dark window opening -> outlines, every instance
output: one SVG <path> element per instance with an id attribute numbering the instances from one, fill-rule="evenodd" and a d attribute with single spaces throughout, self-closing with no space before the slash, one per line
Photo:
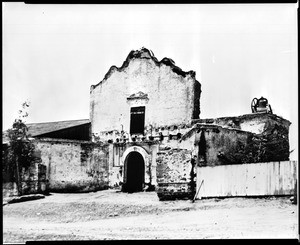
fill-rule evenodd
<path id="1" fill-rule="evenodd" d="M 130 127 L 130 134 L 144 134 L 144 130 L 145 114 L 145 107 L 143 106 L 141 107 L 132 107 L 131 110 Z"/>

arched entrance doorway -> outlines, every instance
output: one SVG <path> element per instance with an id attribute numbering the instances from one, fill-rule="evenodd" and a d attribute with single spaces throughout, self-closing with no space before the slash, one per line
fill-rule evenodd
<path id="1" fill-rule="evenodd" d="M 140 153 L 136 152 L 132 152 L 128 154 L 125 164 L 125 174 L 126 182 L 123 187 L 123 191 L 131 193 L 134 192 L 138 192 L 143 190 L 145 178 L 145 165 L 143 157 Z"/>

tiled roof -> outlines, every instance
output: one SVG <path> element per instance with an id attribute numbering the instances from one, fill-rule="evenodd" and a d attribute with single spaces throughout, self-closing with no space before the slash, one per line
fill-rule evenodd
<path id="1" fill-rule="evenodd" d="M 28 133 L 33 137 L 34 137 L 48 133 L 60 130 L 77 126 L 85 124 L 90 123 L 90 119 L 83 119 L 81 120 L 76 120 L 60 121 L 54 122 L 34 123 L 26 123 L 26 124 L 28 128 Z M 8 131 L 4 131 L 3 133 L 2 131 L 2 142 L 4 143 L 8 141 L 7 132 Z"/>
<path id="2" fill-rule="evenodd" d="M 80 125 L 89 123 L 91 121 L 88 119 L 84 119 L 82 120 L 74 120 L 64 121 L 52 122 L 38 123 L 34 123 L 26 124 L 28 128 L 28 133 L 32 136 L 34 137 L 40 135 L 56 131 L 67 128 L 78 126 Z"/>

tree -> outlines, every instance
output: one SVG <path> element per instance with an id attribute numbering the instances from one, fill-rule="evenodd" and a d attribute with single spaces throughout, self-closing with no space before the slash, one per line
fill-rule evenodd
<path id="1" fill-rule="evenodd" d="M 34 153 L 35 148 L 34 144 L 30 141 L 27 127 L 25 121 L 28 116 L 26 110 L 29 106 L 29 102 L 23 102 L 21 111 L 19 109 L 19 116 L 14 122 L 11 129 L 8 129 L 8 134 L 9 142 L 7 150 L 6 162 L 5 166 L 4 166 L 9 173 L 13 173 L 14 179 L 17 183 L 18 195 L 22 195 L 22 169 L 24 168 L 25 172 L 29 168 L 31 163 L 35 160 Z"/>

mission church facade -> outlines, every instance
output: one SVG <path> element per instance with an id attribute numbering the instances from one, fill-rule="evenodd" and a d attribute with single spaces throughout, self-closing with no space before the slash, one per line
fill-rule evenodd
<path id="1" fill-rule="evenodd" d="M 116 170 L 117 174 L 115 182 L 123 182 L 123 190 L 129 190 L 136 191 L 141 190 L 146 186 L 157 185 L 156 178 L 157 154 L 161 147 L 176 144 L 178 136 L 191 127 L 192 119 L 199 119 L 200 92 L 200 83 L 196 80 L 194 71 L 184 72 L 170 59 L 165 58 L 159 62 L 150 50 L 142 49 L 130 53 L 121 68 L 112 66 L 101 82 L 91 87 L 90 116 L 93 141 L 97 138 L 103 141 L 115 142 L 113 149 L 114 155 L 113 166 L 117 166 Z M 113 168 L 110 177 L 114 173 Z M 120 172 L 125 174 L 121 177 Z"/>

